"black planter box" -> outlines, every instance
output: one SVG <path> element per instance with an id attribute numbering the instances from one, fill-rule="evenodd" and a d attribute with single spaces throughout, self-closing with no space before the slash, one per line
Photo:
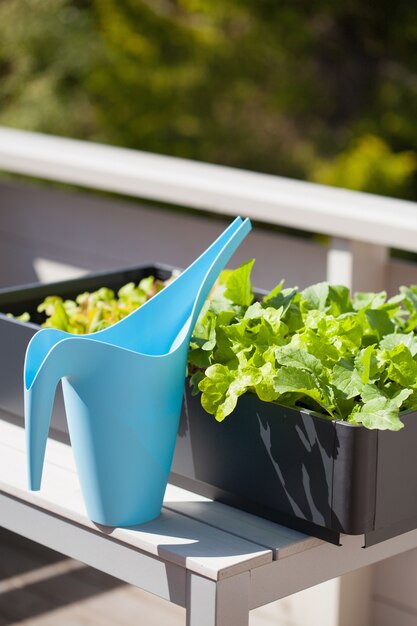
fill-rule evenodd
<path id="1" fill-rule="evenodd" d="M 162 265 L 156 267 L 152 265 L 100 273 L 79 278 L 41 285 L 37 284 L 0 289 L 0 409 L 22 419 L 24 412 L 23 387 L 23 373 L 26 348 L 32 336 L 39 330 L 39 326 L 45 319 L 44 315 L 37 313 L 37 306 L 49 295 L 58 295 L 66 299 L 74 299 L 78 295 L 86 291 L 93 291 L 103 286 L 110 288 L 116 291 L 127 282 L 139 282 L 142 278 L 152 275 L 159 279 L 164 280 L 171 276 L 173 268 Z M 53 429 L 66 433 L 67 429 L 64 405 L 60 384 L 56 396 L 51 424 Z M 30 313 L 31 323 L 23 323 L 7 316 L 8 312 L 18 316 L 24 312 Z"/>
<path id="2" fill-rule="evenodd" d="M 175 484 L 338 544 L 340 534 L 364 534 L 367 546 L 417 527 L 417 412 L 402 416 L 406 426 L 401 432 L 373 431 L 339 421 L 333 421 L 306 410 L 296 410 L 275 404 L 262 402 L 248 393 L 240 399 L 236 411 L 222 423 L 218 423 L 202 409 L 199 397 L 192 397 L 186 382 L 185 398 L 170 481 Z M 0 290 L 0 365 L 0 409 L 22 419 L 23 413 L 23 366 L 26 347 L 31 337 L 39 328 L 36 307 L 47 295 L 59 295 L 65 298 L 73 298 L 79 293 L 105 286 L 116 290 L 129 281 L 137 282 L 149 274 L 165 280 L 170 274 L 172 269 L 164 266 L 149 266 L 106 273 L 42 286 L 38 285 Z M 54 409 L 53 427 L 64 432 L 66 425 L 62 397 L 58 394 Z M 24 311 L 31 313 L 33 323 L 26 324 L 7 317 L 4 313 L 20 314 Z"/>
<path id="3" fill-rule="evenodd" d="M 200 396 L 192 397 L 187 385 L 171 480 L 175 484 L 329 541 L 338 544 L 340 534 L 365 534 L 365 545 L 370 545 L 417 527 L 417 411 L 404 416 L 405 428 L 399 432 L 370 430 L 341 421 L 333 421 L 306 410 L 296 410 L 276 404 L 263 402 L 248 393 L 240 398 L 236 410 L 224 422 L 218 423 L 201 408 Z"/>

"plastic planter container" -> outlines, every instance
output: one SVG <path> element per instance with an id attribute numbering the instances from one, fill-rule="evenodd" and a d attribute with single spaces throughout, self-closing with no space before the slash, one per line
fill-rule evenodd
<path id="1" fill-rule="evenodd" d="M 415 464 L 417 449 L 417 412 L 403 416 L 405 427 L 401 432 L 374 431 L 342 422 L 329 420 L 306 410 L 299 411 L 275 404 L 265 403 L 248 394 L 240 399 L 235 413 L 219 424 L 201 408 L 199 397 L 192 397 L 187 386 L 170 482 L 338 544 L 340 533 L 365 535 L 365 545 L 370 545 L 417 527 L 417 472 Z M 0 290 L 0 311 L 14 313 L 31 312 L 33 323 L 22 323 L 0 314 L 0 409 L 23 419 L 23 389 L 22 378 L 24 355 L 28 341 L 38 329 L 36 307 L 47 295 L 56 294 L 71 298 L 84 291 L 106 286 L 116 290 L 129 281 L 137 282 L 150 274 L 165 280 L 173 269 L 165 266 L 144 266 L 136 268 L 92 275 L 84 278 L 41 286 L 30 286 Z M 57 397 L 52 425 L 62 431 L 67 430 L 62 399 Z"/>
<path id="2" fill-rule="evenodd" d="M 166 279 L 172 274 L 172 269 L 161 265 L 156 268 L 152 266 L 146 266 L 90 275 L 85 277 L 43 285 L 37 284 L 4 289 L 0 289 L 0 409 L 22 419 L 24 414 L 23 385 L 23 371 L 26 348 L 31 338 L 39 329 L 39 325 L 44 319 L 43 315 L 37 313 L 37 306 L 47 295 L 59 295 L 66 299 L 73 299 L 79 294 L 85 291 L 93 291 L 104 285 L 116 291 L 123 285 L 131 281 L 138 282 L 144 277 L 152 275 L 162 280 Z M 67 432 L 65 412 L 60 383 L 55 400 L 51 424 L 53 428 L 63 432 Z M 17 315 L 27 311 L 31 314 L 31 323 L 23 323 L 7 316 L 7 312 Z"/>
<path id="3" fill-rule="evenodd" d="M 415 461 L 417 446 L 417 412 L 403 416 L 405 428 L 399 432 L 369 430 L 341 421 L 333 421 L 306 410 L 296 410 L 276 404 L 263 402 L 248 393 L 240 398 L 234 413 L 219 424 L 202 409 L 199 396 L 193 398 L 187 388 L 171 479 L 175 484 L 335 543 L 339 542 L 340 533 L 365 535 L 365 545 L 370 545 L 417 527 L 417 472 Z"/>

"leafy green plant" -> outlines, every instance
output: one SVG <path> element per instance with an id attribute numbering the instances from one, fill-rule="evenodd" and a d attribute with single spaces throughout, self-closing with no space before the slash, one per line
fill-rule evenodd
<path id="1" fill-rule="evenodd" d="M 387 293 L 358 293 L 352 298 L 347 287 L 322 282 L 300 291 L 296 288 L 284 289 L 282 282 L 259 301 L 255 299 L 250 277 L 253 261 L 249 261 L 233 272 L 224 273 L 205 305 L 194 330 L 189 353 L 189 370 L 194 394 L 200 392 L 203 407 L 220 421 L 232 413 L 240 396 L 245 393 L 255 393 L 261 400 L 314 410 L 331 419 L 340 419 L 369 428 L 401 430 L 400 411 L 417 408 L 417 337 L 414 331 L 417 321 L 417 286 L 402 287 L 399 294 L 387 300 Z"/>
<path id="2" fill-rule="evenodd" d="M 299 178 L 308 178 L 377 193 L 391 193 L 416 199 L 417 178 L 413 164 L 417 156 L 416 83 L 417 51 L 413 2 L 386 2 L 382 12 L 379 3 L 350 2 L 336 3 L 314 0 L 307 2 L 220 0 L 1 0 L 0 7 L 0 125 L 27 129 Z M 382 142 L 385 149 L 365 139 L 370 135 Z"/>
<path id="3" fill-rule="evenodd" d="M 401 196 L 406 189 L 417 169 L 417 161 L 416 156 L 412 151 L 393 152 L 385 142 L 376 136 L 369 134 L 358 139 L 344 151 L 330 161 L 318 160 L 312 164 L 309 177 L 312 181 L 327 185 L 331 185 L 392 196 Z"/>
<path id="4" fill-rule="evenodd" d="M 142 279 L 137 286 L 132 282 L 126 284 L 119 289 L 116 296 L 114 291 L 105 287 L 93 292 L 85 292 L 77 296 L 75 300 L 64 300 L 59 296 L 53 295 L 47 297 L 37 308 L 37 312 L 45 314 L 46 319 L 42 326 L 53 328 L 76 334 L 82 334 L 93 333 L 108 327 L 122 319 L 143 304 L 164 287 L 171 279 L 164 281 L 157 280 L 152 275 Z M 17 318 L 21 321 L 30 321 L 30 315 L 26 312 Z"/>
<path id="5" fill-rule="evenodd" d="M 220 422 L 232 413 L 241 394 L 254 393 L 260 400 L 313 410 L 331 419 L 339 419 L 370 428 L 398 430 L 403 427 L 399 412 L 417 408 L 417 286 L 401 287 L 398 295 L 388 299 L 386 293 L 358 292 L 352 297 L 346 287 L 322 282 L 300 291 L 296 288 L 284 288 L 283 280 L 267 295 L 257 299 L 251 283 L 251 271 L 254 263 L 252 259 L 235 270 L 224 270 L 204 306 L 193 331 L 188 358 L 188 370 L 193 393 L 201 393 L 202 406 Z M 141 280 L 139 284 L 127 283 L 116 293 L 105 287 L 94 292 L 81 294 L 74 300 L 64 300 L 58 296 L 50 296 L 37 308 L 47 316 L 44 325 L 79 334 L 96 332 L 118 321 L 143 304 L 167 284 L 150 276 Z M 28 321 L 29 315 L 25 312 L 19 319 Z"/>

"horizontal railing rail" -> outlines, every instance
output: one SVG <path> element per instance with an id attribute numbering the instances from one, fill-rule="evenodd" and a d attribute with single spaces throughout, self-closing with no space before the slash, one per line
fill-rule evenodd
<path id="1" fill-rule="evenodd" d="M 257 221 L 326 234 L 345 239 L 417 252 L 417 203 L 335 188 L 237 169 L 122 148 L 0 127 L 0 170 L 57 181 L 205 210 L 226 215 L 244 214 Z"/>

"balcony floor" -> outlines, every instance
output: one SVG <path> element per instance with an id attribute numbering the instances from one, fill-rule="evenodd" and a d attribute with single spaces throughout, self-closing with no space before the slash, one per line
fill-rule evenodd
<path id="1" fill-rule="evenodd" d="M 185 622 L 185 610 L 85 565 L 0 528 L 0 626 L 15 624 L 36 626 L 128 626 L 139 623 L 143 626 L 183 626 Z"/>

